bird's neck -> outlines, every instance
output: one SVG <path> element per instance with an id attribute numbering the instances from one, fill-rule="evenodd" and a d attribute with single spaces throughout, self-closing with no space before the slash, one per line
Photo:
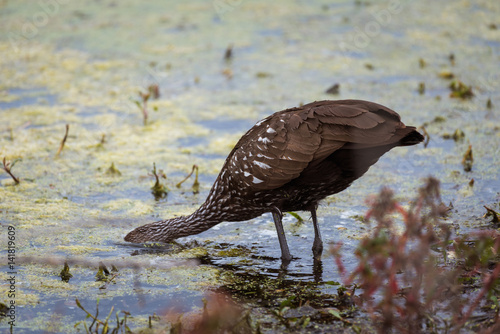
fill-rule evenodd
<path id="1" fill-rule="evenodd" d="M 169 219 L 163 222 L 164 226 L 167 227 L 164 231 L 169 234 L 168 239 L 174 239 L 186 236 L 197 234 L 209 229 L 214 226 L 222 222 L 223 219 L 218 212 L 212 211 L 209 203 L 204 202 L 196 211 L 189 215 Z"/>
<path id="2" fill-rule="evenodd" d="M 224 221 L 229 221 L 238 220 L 238 210 L 232 210 L 234 207 L 231 198 L 228 193 L 221 192 L 219 188 L 225 189 L 228 179 L 225 171 L 222 171 L 215 182 L 206 200 L 195 212 L 190 215 L 172 219 L 167 223 L 175 228 L 176 234 L 175 238 L 196 234 L 200 233 Z"/>
<path id="3" fill-rule="evenodd" d="M 204 204 L 200 208 L 190 215 L 183 217 L 186 227 L 188 235 L 198 234 L 222 222 L 219 215 L 213 215 L 205 209 Z"/>

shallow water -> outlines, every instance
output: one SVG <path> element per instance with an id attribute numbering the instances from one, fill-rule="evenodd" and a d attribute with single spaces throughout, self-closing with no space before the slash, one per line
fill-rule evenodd
<path id="1" fill-rule="evenodd" d="M 190 213 L 203 202 L 228 152 L 245 130 L 272 112 L 315 100 L 355 98 L 375 101 L 397 110 L 406 124 L 425 127 L 431 138 L 427 146 L 398 148 L 385 155 L 366 175 L 347 190 L 324 201 L 318 211 L 324 242 L 343 242 L 346 268 L 354 268 L 353 249 L 370 228 L 355 218 L 366 213 L 365 198 L 384 185 L 393 188 L 403 205 L 413 198 L 424 177 L 432 174 L 442 181 L 443 202 L 454 204 L 449 221 L 460 235 L 487 225 L 483 204 L 498 209 L 500 198 L 499 162 L 500 158 L 500 76 L 498 70 L 500 55 L 500 4 L 493 1 L 384 1 L 371 3 L 347 1 L 272 2 L 248 1 L 206 2 L 149 1 L 51 2 L 34 3 L 27 1 L 4 1 L 0 3 L 0 158 L 19 160 L 11 171 L 22 180 L 17 186 L 6 173 L 0 172 L 0 217 L 3 236 L 10 225 L 16 228 L 16 256 L 35 257 L 34 264 L 16 262 L 16 329 L 35 333 L 49 331 L 66 332 L 86 316 L 73 301 L 78 297 L 90 311 L 99 297 L 103 314 L 112 306 L 133 313 L 132 327 L 146 326 L 148 316 L 177 306 L 182 313 L 200 308 L 205 293 L 223 284 L 219 275 L 228 270 L 303 281 L 340 281 L 332 256 L 325 252 L 321 270 L 314 268 L 311 251 L 313 232 L 308 213 L 300 213 L 305 220 L 300 226 L 292 216 L 285 216 L 285 228 L 294 259 L 286 272 L 280 271 L 279 250 L 271 217 L 266 215 L 244 223 L 222 223 L 202 234 L 178 240 L 187 249 L 143 248 L 122 242 L 125 233 L 144 223 Z M 139 260 L 147 269 L 121 269 L 118 276 L 104 290 L 94 277 L 101 259 L 108 267 L 115 261 Z M 35 262 L 55 256 L 94 260 L 94 265 L 71 266 L 72 279 L 66 284 L 57 276 L 63 265 L 53 267 Z M 469 101 L 450 97 L 449 81 L 438 76 L 447 70 L 473 89 L 475 97 Z M 168 197 L 156 201 L 151 193 L 153 163 L 167 175 Z M 161 99 L 148 101 L 149 118 L 146 126 L 136 102 L 149 84 L 159 84 Z M 201 190 L 196 196 L 191 191 L 192 178 L 179 189 L 174 186 L 188 174 L 193 164 L 199 165 Z M 201 258 L 201 265 L 163 268 L 162 263 L 187 258 Z M 471 173 L 463 170 L 461 159 L 470 143 L 475 158 Z M 61 156 L 55 157 L 67 123 L 71 128 Z M 441 137 L 460 128 L 466 137 L 456 142 Z M 335 83 L 341 84 L 338 96 L 324 93 Z M 0 286 L 3 303 L 9 303 L 7 283 Z M 2 282 L 9 277 L 6 259 L 0 267 Z M 223 58 L 227 46 L 233 45 L 233 58 L 227 62 Z M 336 286 L 319 284 L 324 293 L 335 293 Z M 122 175 L 105 173 L 113 162 Z M 419 82 L 425 82 L 425 94 L 417 93 Z M 427 66 L 418 67 L 421 57 Z M 5 318 L 0 326 L 8 329 Z M 488 98 L 494 107 L 486 107 Z"/>

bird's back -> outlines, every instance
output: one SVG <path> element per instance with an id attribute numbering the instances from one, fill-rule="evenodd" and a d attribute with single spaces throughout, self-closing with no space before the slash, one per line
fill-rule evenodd
<path id="1" fill-rule="evenodd" d="M 275 113 L 259 122 L 246 133 L 238 142 L 227 158 L 219 176 L 212 189 L 209 199 L 223 198 L 228 207 L 244 206 L 253 208 L 241 211 L 241 219 L 232 216 L 230 220 L 246 220 L 250 216 L 242 212 L 256 212 L 251 216 L 257 216 L 266 211 L 267 206 L 281 206 L 283 210 L 303 210 L 305 206 L 344 189 L 362 175 L 386 152 L 396 146 L 416 144 L 424 139 L 413 127 L 407 127 L 402 123 L 398 114 L 389 108 L 372 102 L 357 100 L 340 100 L 338 101 L 319 101 Z"/>

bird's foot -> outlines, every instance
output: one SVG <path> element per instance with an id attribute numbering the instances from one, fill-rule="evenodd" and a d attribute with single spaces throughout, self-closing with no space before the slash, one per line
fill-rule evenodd
<path id="1" fill-rule="evenodd" d="M 321 256 L 323 251 L 323 245 L 321 241 L 319 241 L 315 240 L 312 248 L 314 259 L 318 261 L 321 260 Z"/>

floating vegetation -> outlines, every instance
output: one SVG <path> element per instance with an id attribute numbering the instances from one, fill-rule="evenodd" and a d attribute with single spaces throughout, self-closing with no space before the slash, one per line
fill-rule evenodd
<path id="1" fill-rule="evenodd" d="M 483 206 L 487 211 L 484 216 L 484 218 L 490 217 L 492 218 L 491 223 L 495 224 L 499 224 L 500 222 L 500 214 L 494 210 L 486 206 Z"/>
<path id="2" fill-rule="evenodd" d="M 270 73 L 266 72 L 257 72 L 256 75 L 256 77 L 260 79 L 267 78 L 271 77 L 272 75 Z"/>
<path id="3" fill-rule="evenodd" d="M 112 162 L 110 167 L 106 170 L 105 174 L 111 176 L 120 176 L 122 175 L 120 171 L 115 167 L 114 162 Z"/>
<path id="4" fill-rule="evenodd" d="M 65 261 L 64 266 L 59 275 L 60 276 L 62 281 L 66 282 L 70 282 L 68 281 L 74 276 L 70 273 L 70 269 L 69 266 L 67 262 L 66 263 Z"/>
<path id="5" fill-rule="evenodd" d="M 493 104 L 492 103 L 491 98 L 488 98 L 486 105 L 487 110 L 488 109 L 492 109 L 493 108 Z"/>
<path id="6" fill-rule="evenodd" d="M 454 78 L 455 76 L 452 72 L 445 70 L 446 71 L 442 71 L 437 75 L 441 78 L 450 80 Z"/>
<path id="7" fill-rule="evenodd" d="M 156 201 L 157 200 L 164 198 L 168 195 L 168 188 L 161 183 L 159 177 L 160 179 L 160 176 L 165 179 L 166 179 L 166 175 L 164 174 L 162 170 L 156 171 L 156 167 L 155 163 L 153 163 L 153 167 L 152 174 L 155 178 L 155 183 L 151 189 L 152 189 L 152 193 Z"/>
<path id="8" fill-rule="evenodd" d="M 469 146 L 463 157 L 462 162 L 463 167 L 464 171 L 469 172 L 472 170 L 473 160 L 472 146 L 470 144 Z"/>
<path id="9" fill-rule="evenodd" d="M 450 53 L 449 57 L 448 55 L 448 60 L 449 60 L 451 65 L 454 66 L 455 64 L 455 55 L 454 53 Z"/>
<path id="10" fill-rule="evenodd" d="M 436 116 L 433 120 L 434 123 L 441 123 L 446 121 L 446 118 L 442 116 Z"/>
<path id="11" fill-rule="evenodd" d="M 420 82 L 418 86 L 418 92 L 421 96 L 422 95 L 425 93 L 425 84 L 424 82 Z"/>
<path id="12" fill-rule="evenodd" d="M 355 220 L 361 222 L 365 223 L 367 221 L 364 215 L 360 215 L 358 214 L 356 215 L 350 216 L 350 218 Z"/>
<path id="13" fill-rule="evenodd" d="M 222 74 L 229 80 L 233 78 L 233 71 L 231 69 L 227 68 L 222 70 Z"/>
<path id="14" fill-rule="evenodd" d="M 131 314 L 125 311 L 120 311 L 124 314 L 123 318 L 119 318 L 119 312 L 116 313 L 116 326 L 113 330 L 110 327 L 109 321 L 114 309 L 113 305 L 107 317 L 103 320 L 99 320 L 99 299 L 97 299 L 96 306 L 96 312 L 94 316 L 83 307 L 77 298 L 75 301 L 78 307 L 84 311 L 87 315 L 86 319 L 92 319 L 92 323 L 88 326 L 85 320 L 75 323 L 75 328 L 76 328 L 83 324 L 84 329 L 86 334 L 94 333 L 98 334 L 100 333 L 104 334 L 111 333 L 133 333 L 127 325 L 127 317 Z"/>
<path id="15" fill-rule="evenodd" d="M 65 129 L 65 134 L 61 142 L 58 150 L 56 154 L 56 157 L 60 157 L 59 156 L 63 149 L 68 136 L 69 130 L 69 124 L 66 124 Z"/>
<path id="16" fill-rule="evenodd" d="M 333 85 L 324 92 L 327 94 L 338 95 L 339 93 L 340 88 L 340 84 L 336 83 Z"/>
<path id="17" fill-rule="evenodd" d="M 451 91 L 450 96 L 450 97 L 455 98 L 467 99 L 471 98 L 475 95 L 474 94 L 471 87 L 466 85 L 462 82 L 458 80 L 454 80 L 450 83 L 449 87 Z"/>
<path id="18" fill-rule="evenodd" d="M 430 136 L 428 132 L 426 130 L 424 126 L 421 126 L 420 129 L 423 133 L 424 139 L 424 147 L 426 148 L 428 145 L 430 140 Z"/>
<path id="19" fill-rule="evenodd" d="M 176 185 L 177 188 L 180 188 L 182 184 L 183 183 L 192 176 L 193 173 L 195 173 L 195 179 L 193 184 L 192 187 L 193 194 L 198 194 L 200 189 L 200 185 L 198 179 L 199 169 L 197 165 L 193 165 L 192 168 L 191 172 L 182 180 L 178 183 Z"/>
<path id="20" fill-rule="evenodd" d="M 226 49 L 224 56 L 224 60 L 227 62 L 231 61 L 233 57 L 233 46 L 231 43 Z"/>
<path id="21" fill-rule="evenodd" d="M 91 146 L 94 147 L 99 150 L 102 149 L 103 149 L 104 145 L 106 142 L 106 135 L 104 134 L 102 134 L 100 141 L 95 145 Z"/>
<path id="22" fill-rule="evenodd" d="M 500 249 L 500 232 L 480 232 L 469 234 L 464 238 L 451 239 L 450 225 L 441 219 L 446 213 L 447 208 L 442 205 L 439 189 L 439 183 L 436 179 L 428 178 L 427 183 L 419 189 L 419 195 L 412 203 L 409 209 L 403 208 L 396 200 L 392 191 L 386 188 L 368 202 L 371 208 L 367 214 L 367 219 L 373 218 L 377 223 L 371 227 L 372 235 L 363 238 L 356 251 L 357 267 L 352 272 L 346 272 L 342 259 L 341 245 L 336 246 L 331 249 L 345 285 L 356 284 L 364 289 L 356 301 L 369 312 L 373 321 L 379 325 L 379 332 L 421 333 L 426 332 L 440 333 L 445 332 L 457 333 L 471 325 L 474 313 L 478 308 L 498 307 L 496 300 L 498 293 L 497 286 L 500 275 L 500 264 L 497 259 Z M 497 317 L 493 316 L 490 322 L 474 325 L 484 328 L 490 327 L 491 332 L 495 332 Z M 404 230 L 395 229 L 395 215 L 399 215 L 404 223 Z M 477 285 L 473 286 L 459 279 L 464 277 L 474 279 Z M 442 312 L 448 313 L 448 319 L 444 319 L 437 315 Z M 448 260 L 448 254 L 454 254 L 453 261 Z M 485 298 L 486 294 L 494 298 Z M 451 265 L 452 269 L 444 270 Z"/>
<path id="23" fill-rule="evenodd" d="M 426 61 L 422 58 L 419 58 L 419 68 L 425 68 L 427 65 Z"/>
<path id="24" fill-rule="evenodd" d="M 365 65 L 364 63 L 365 68 L 369 70 L 374 70 L 374 66 L 370 63 L 366 63 Z"/>
<path id="25" fill-rule="evenodd" d="M 100 261 L 98 271 L 95 276 L 97 282 L 98 281 L 107 281 L 110 274 L 110 273 L 106 266 L 101 262 Z"/>
<path id="26" fill-rule="evenodd" d="M 0 317 L 4 317 L 8 314 L 9 310 L 9 307 L 5 304 L 1 302 L 0 303 Z"/>
<path id="27" fill-rule="evenodd" d="M 306 328 L 315 332 L 332 332 L 332 325 L 339 321 L 339 317 L 344 319 L 353 317 L 357 310 L 353 302 L 353 291 L 346 292 L 346 288 L 342 286 L 337 287 L 337 294 L 328 294 L 321 291 L 324 285 L 339 285 L 338 281 L 321 283 L 308 281 L 298 281 L 279 278 L 274 278 L 256 273 L 251 274 L 234 271 L 226 271 L 223 275 L 224 285 L 216 290 L 218 292 L 229 293 L 234 300 L 244 302 L 250 301 L 268 309 L 283 327 L 276 332 L 302 332 Z M 262 320 L 259 325 L 266 327 L 276 323 L 272 320 Z M 329 310 L 334 310 L 337 314 L 331 314 Z M 326 327 L 318 330 L 318 325 Z M 355 326 L 348 321 L 350 326 Z M 260 333 L 259 331 L 252 333 Z"/>
<path id="28" fill-rule="evenodd" d="M 456 129 L 453 134 L 446 133 L 442 135 L 442 138 L 445 139 L 453 139 L 455 142 L 463 140 L 465 137 L 465 133 L 460 129 Z"/>
<path id="29" fill-rule="evenodd" d="M 305 221 L 304 220 L 300 215 L 295 212 L 286 212 L 289 214 L 294 217 L 297 221 L 297 224 L 301 224 Z"/>
<path id="30" fill-rule="evenodd" d="M 21 160 L 20 158 L 16 159 L 12 162 L 6 161 L 6 157 L 4 157 L 3 162 L 3 169 L 14 181 L 16 185 L 20 183 L 20 179 L 15 176 L 14 175 L 11 170 L 16 163 Z"/>

